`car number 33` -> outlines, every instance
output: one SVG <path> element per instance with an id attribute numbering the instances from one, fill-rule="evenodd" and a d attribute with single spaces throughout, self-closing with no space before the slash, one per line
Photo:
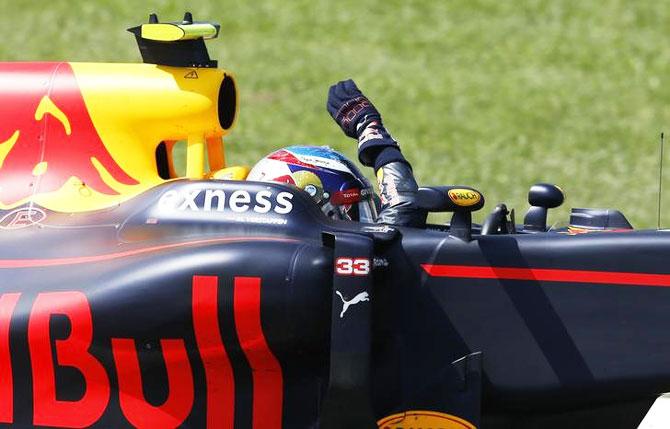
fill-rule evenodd
<path id="1" fill-rule="evenodd" d="M 367 258 L 359 258 L 341 257 L 336 259 L 335 264 L 335 270 L 337 274 L 342 275 L 349 275 L 362 276 L 370 274 L 370 260 Z"/>

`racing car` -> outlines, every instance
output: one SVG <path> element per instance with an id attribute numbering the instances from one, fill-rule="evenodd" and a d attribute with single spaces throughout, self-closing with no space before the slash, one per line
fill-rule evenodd
<path id="1" fill-rule="evenodd" d="M 472 213 L 484 207 L 484 196 L 471 186 L 425 186 L 418 191 L 421 210 L 453 213 L 449 223 L 417 228 L 334 220 L 326 217 L 306 192 L 286 184 L 246 181 L 247 167 L 226 164 L 223 139 L 233 129 L 239 109 L 235 77 L 209 57 L 204 41 L 218 36 L 218 24 L 195 21 L 188 12 L 181 22 L 161 22 L 152 14 L 148 23 L 131 28 L 144 62 L 136 64 L 50 63 L 0 63 L 0 424 L 20 427 L 257 428 L 465 428 L 637 427 L 658 395 L 670 389 L 670 237 L 665 230 L 635 230 L 619 210 L 573 208 L 567 229 L 548 230 L 547 211 L 564 203 L 562 190 L 546 182 L 530 187 L 528 210 L 520 224 L 504 204 L 496 205 L 480 226 L 472 222 Z"/>

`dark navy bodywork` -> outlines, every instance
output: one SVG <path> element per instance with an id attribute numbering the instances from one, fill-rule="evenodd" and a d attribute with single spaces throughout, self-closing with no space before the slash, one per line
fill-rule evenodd
<path id="1" fill-rule="evenodd" d="M 157 408 L 176 393 L 169 389 L 164 339 L 182 340 L 189 360 L 175 365 L 189 368 L 194 394 L 184 412 L 171 415 L 182 427 L 206 427 L 213 412 L 207 401 L 212 395 L 207 359 L 195 323 L 203 303 L 195 303 L 194 289 L 200 278 L 217 279 L 218 334 L 234 379 L 234 427 L 324 427 L 373 427 L 383 417 L 412 410 L 430 410 L 459 417 L 478 427 L 635 427 L 657 395 L 670 389 L 670 267 L 670 231 L 601 231 L 574 235 L 554 232 L 479 235 L 476 226 L 470 240 L 450 234 L 448 227 L 404 228 L 328 220 L 304 193 L 282 185 L 250 182 L 170 181 L 112 209 L 73 215 L 48 212 L 34 224 L 0 231 L 0 294 L 21 294 L 7 319 L 14 405 L 11 424 L 25 428 L 39 423 L 36 410 L 42 400 L 38 387 L 34 342 L 39 340 L 30 330 L 39 295 L 62 291 L 83 292 L 92 316 L 92 338 L 88 353 L 105 368 L 110 392 L 93 427 L 121 427 L 141 422 L 122 401 L 124 390 L 121 354 L 112 350 L 118 339 L 133 339 L 141 372 L 143 401 Z M 55 345 L 73 332 L 73 322 L 56 307 L 51 313 L 48 341 L 52 348 L 57 400 L 78 402 L 91 387 L 76 365 L 61 365 Z M 252 278 L 260 283 L 260 337 L 249 343 L 244 312 L 254 307 L 236 292 Z M 370 260 L 369 275 L 337 275 L 338 260 L 349 257 Z"/>

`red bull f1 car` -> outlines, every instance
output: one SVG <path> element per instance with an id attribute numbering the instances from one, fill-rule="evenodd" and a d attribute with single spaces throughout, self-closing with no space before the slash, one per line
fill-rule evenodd
<path id="1" fill-rule="evenodd" d="M 148 23 L 129 29 L 137 37 L 143 64 L 39 63 L 0 63 L 0 424 L 17 427 L 256 428 L 471 428 L 636 427 L 656 398 L 670 388 L 670 232 L 661 230 L 634 230 L 621 212 L 609 209 L 573 209 L 569 228 L 547 231 L 547 211 L 563 202 L 562 190 L 547 183 L 532 186 L 524 222 L 516 225 L 504 205 L 497 205 L 481 226 L 472 222 L 472 212 L 483 208 L 484 196 L 469 186 L 436 186 L 420 188 L 420 206 L 428 212 L 453 212 L 451 223 L 417 228 L 329 220 L 305 192 L 285 184 L 244 181 L 248 168 L 225 163 L 223 138 L 232 130 L 239 109 L 235 78 L 209 57 L 203 40 L 218 36 L 217 24 L 194 21 L 188 13 L 182 22 L 162 23 L 153 15 Z"/>

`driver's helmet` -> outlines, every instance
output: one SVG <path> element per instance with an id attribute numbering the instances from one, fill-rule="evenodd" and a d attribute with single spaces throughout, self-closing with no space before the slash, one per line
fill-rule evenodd
<path id="1" fill-rule="evenodd" d="M 373 189 L 370 183 L 352 162 L 336 151 L 326 146 L 291 146 L 275 151 L 262 159 L 252 168 L 246 180 L 284 183 L 294 185 L 308 193 L 320 207 L 325 214 L 333 219 L 351 220 L 372 223 L 376 218 L 376 211 L 373 196 Z"/>

